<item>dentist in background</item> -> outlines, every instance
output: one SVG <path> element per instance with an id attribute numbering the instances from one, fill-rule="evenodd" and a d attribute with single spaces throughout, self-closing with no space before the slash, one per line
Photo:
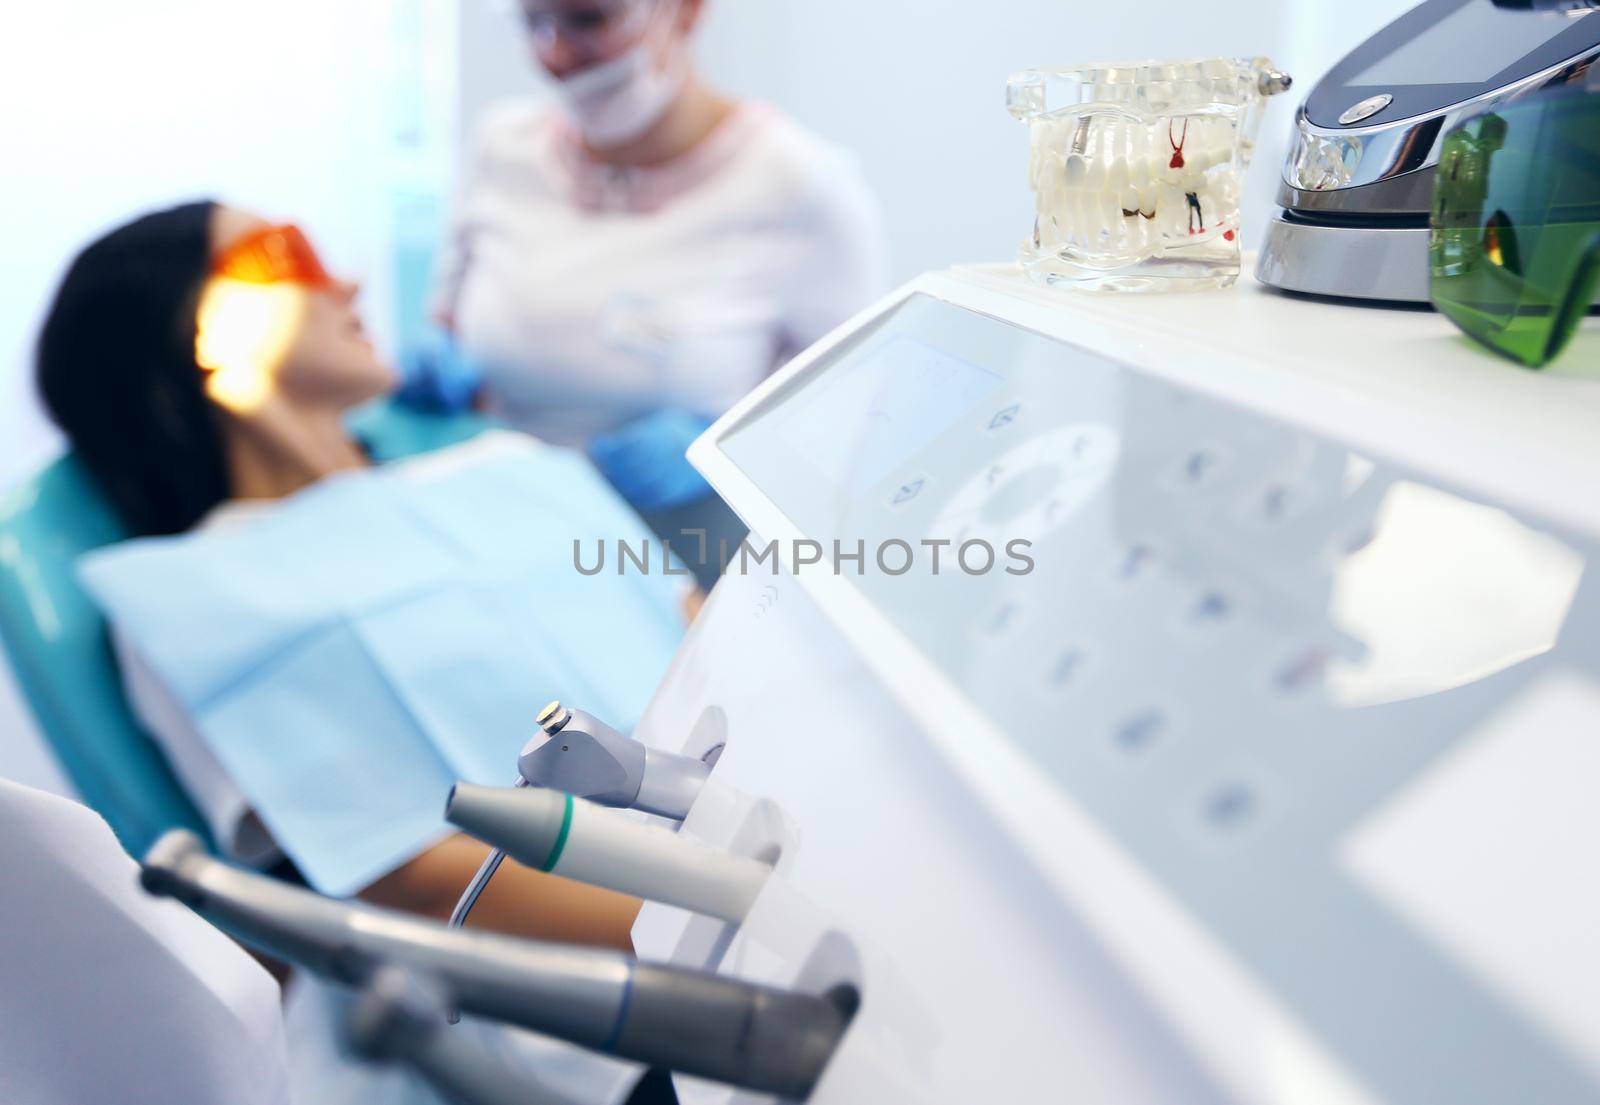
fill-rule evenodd
<path id="1" fill-rule="evenodd" d="M 555 103 L 513 103 L 484 119 L 441 265 L 435 316 L 482 375 L 482 399 L 491 413 L 552 443 L 584 447 L 613 484 L 663 533 L 662 516 L 690 519 L 710 490 L 682 457 L 692 438 L 773 370 L 880 295 L 887 283 L 887 246 L 877 203 L 851 159 L 769 105 L 732 99 L 709 85 L 693 62 L 690 40 L 703 12 L 703 0 L 522 0 L 516 7 L 534 58 L 551 79 Z"/>

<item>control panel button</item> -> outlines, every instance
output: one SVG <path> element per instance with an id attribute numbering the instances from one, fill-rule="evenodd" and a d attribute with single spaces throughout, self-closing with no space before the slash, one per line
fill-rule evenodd
<path id="1" fill-rule="evenodd" d="M 982 537 L 998 548 L 1017 538 L 1036 540 L 1067 523 L 1109 481 L 1120 453 L 1120 438 L 1109 426 L 1085 423 L 1061 427 L 1030 437 L 985 463 L 974 465 L 969 479 L 950 496 L 931 526 L 935 532 L 946 533 L 970 523 L 972 538 Z"/>
<path id="2" fill-rule="evenodd" d="M 908 480 L 897 486 L 890 496 L 888 504 L 892 507 L 900 507 L 916 499 L 923 491 L 929 482 L 926 477 L 919 476 Z"/>
<path id="3" fill-rule="evenodd" d="M 1150 577 L 1156 570 L 1156 554 L 1151 546 L 1141 543 L 1136 543 L 1128 546 L 1120 553 L 1113 566 L 1113 575 L 1117 580 L 1127 583 L 1135 583 Z"/>
<path id="4" fill-rule="evenodd" d="M 987 637 L 992 639 L 1005 637 L 1016 631 L 1023 621 L 1023 607 L 1015 601 L 1007 600 L 992 608 L 982 616 L 979 622 L 979 630 Z"/>
<path id="5" fill-rule="evenodd" d="M 1366 98 L 1347 108 L 1339 117 L 1339 124 L 1344 125 L 1351 125 L 1367 119 L 1381 111 L 1393 102 L 1393 94 L 1381 93 Z"/>
<path id="6" fill-rule="evenodd" d="M 1234 833 L 1249 825 L 1260 813 L 1261 797 L 1255 788 L 1245 781 L 1234 780 L 1218 785 L 1203 797 L 1199 811 L 1202 823 L 1209 829 L 1219 833 Z"/>
<path id="7" fill-rule="evenodd" d="M 1141 760 L 1167 741 L 1171 725 L 1171 718 L 1165 710 L 1158 708 L 1151 708 L 1130 715 L 1113 724 L 1109 736 L 1112 751 L 1124 760 Z"/>
<path id="8" fill-rule="evenodd" d="M 1208 633 L 1218 631 L 1231 625 L 1238 617 L 1238 602 L 1229 592 L 1220 588 L 1205 588 L 1194 594 L 1184 607 L 1181 616 L 1181 627 L 1188 632 Z"/>
<path id="9" fill-rule="evenodd" d="M 1219 445 L 1205 443 L 1184 451 L 1168 473 L 1166 483 L 1170 488 L 1180 491 L 1194 491 L 1207 489 L 1215 485 L 1228 468 L 1231 458 L 1228 450 Z"/>
<path id="10" fill-rule="evenodd" d="M 1197 790 L 1183 816 L 1189 834 L 1202 845 L 1232 844 L 1250 835 L 1277 811 L 1279 801 L 1276 788 L 1269 784 L 1265 773 L 1251 766 L 1241 766 L 1215 778 Z"/>
<path id="11" fill-rule="evenodd" d="M 1064 517 L 1065 502 L 1061 495 L 1052 493 L 1062 481 L 1061 469 L 1052 464 L 1043 464 L 1011 474 L 1007 465 L 992 466 L 989 475 L 994 490 L 981 508 L 981 519 L 987 526 L 1004 528 L 1009 536 L 1032 538 Z"/>
<path id="12" fill-rule="evenodd" d="M 1070 645 L 1057 650 L 1045 671 L 1045 684 L 1048 691 L 1055 693 L 1069 692 L 1081 685 L 1087 677 L 1090 663 L 1090 654 L 1083 646 Z"/>
<path id="13" fill-rule="evenodd" d="M 1323 645 L 1315 645 L 1297 653 L 1277 668 L 1272 681 L 1274 688 L 1282 694 L 1295 695 L 1321 684 L 1332 656 L 1331 651 Z"/>
<path id="14" fill-rule="evenodd" d="M 1017 402 L 1004 407 L 995 412 L 989 420 L 987 427 L 988 431 L 995 431 L 1002 430 L 1014 424 L 1020 414 L 1021 408 L 1021 403 Z"/>
<path id="15" fill-rule="evenodd" d="M 1230 619 L 1233 613 L 1233 602 L 1226 593 L 1219 590 L 1209 590 L 1202 593 L 1192 607 L 1189 616 L 1191 621 L 1197 623 L 1224 622 Z"/>

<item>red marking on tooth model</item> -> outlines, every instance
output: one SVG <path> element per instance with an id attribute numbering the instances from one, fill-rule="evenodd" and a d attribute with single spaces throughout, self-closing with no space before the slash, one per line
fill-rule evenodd
<path id="1" fill-rule="evenodd" d="M 1183 153 L 1183 148 L 1187 138 L 1188 121 L 1186 117 L 1183 121 L 1183 129 L 1181 138 L 1174 139 L 1172 131 L 1172 121 L 1169 119 L 1169 144 L 1173 150 L 1173 155 L 1169 162 L 1169 168 L 1176 170 L 1184 168 L 1185 164 Z"/>
<path id="2" fill-rule="evenodd" d="M 1236 236 L 1233 230 L 1230 229 L 1225 231 L 1223 237 L 1230 242 L 1234 240 Z"/>

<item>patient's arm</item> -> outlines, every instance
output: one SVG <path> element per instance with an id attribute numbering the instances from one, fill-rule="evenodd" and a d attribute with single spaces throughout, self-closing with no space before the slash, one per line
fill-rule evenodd
<path id="1" fill-rule="evenodd" d="M 681 604 L 681 611 L 685 625 L 692 624 L 699 614 L 707 598 L 706 592 L 698 587 L 694 587 L 685 592 Z"/>
<path id="2" fill-rule="evenodd" d="M 613 947 L 632 952 L 630 930 L 642 903 L 636 898 L 529 869 L 507 858 L 473 909 L 469 926 L 530 938 Z M 369 886 L 360 896 L 372 904 L 447 920 L 462 892 L 488 854 L 488 847 L 463 835 L 454 834 Z"/>

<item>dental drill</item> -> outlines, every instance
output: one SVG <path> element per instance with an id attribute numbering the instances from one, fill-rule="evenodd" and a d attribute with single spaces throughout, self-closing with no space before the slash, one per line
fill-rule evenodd
<path id="1" fill-rule="evenodd" d="M 531 785 L 574 795 L 604 806 L 638 810 L 682 822 L 709 776 L 710 768 L 700 760 L 651 748 L 623 734 L 588 713 L 551 702 L 537 718 L 542 731 L 525 746 L 517 763 L 522 778 Z"/>
<path id="2" fill-rule="evenodd" d="M 651 749 L 605 724 L 587 712 L 569 709 L 556 700 L 548 704 L 537 717 L 541 732 L 526 745 L 519 756 L 519 787 L 541 787 L 587 799 L 603 806 L 637 809 L 681 822 L 688 812 L 711 770 L 706 764 L 691 757 Z M 463 892 L 449 920 L 450 927 L 461 928 L 507 853 L 497 847 L 483 862 Z"/>
<path id="3" fill-rule="evenodd" d="M 501 1058 L 472 1039 L 446 1030 L 453 1004 L 446 989 L 431 979 L 395 966 L 378 969 L 353 1002 L 345 1023 L 346 1036 L 356 1054 L 371 1062 L 405 1064 L 412 1068 L 452 1105 L 578 1105 L 572 1100 L 511 1071 Z"/>
<path id="4" fill-rule="evenodd" d="M 825 996 L 788 991 L 684 968 L 638 962 L 625 954 L 460 930 L 362 904 L 337 902 L 210 858 L 196 834 L 172 829 L 157 841 L 143 860 L 140 882 L 151 894 L 175 898 L 224 931 L 253 946 L 350 985 L 363 985 L 385 964 L 404 965 L 438 980 L 462 1010 L 532 1030 L 599 1052 L 757 1092 L 803 1100 L 810 1092 L 847 1028 L 849 1013 Z"/>
<path id="5" fill-rule="evenodd" d="M 771 873 L 771 867 L 754 859 L 718 851 L 657 825 L 635 821 L 590 802 L 545 790 L 494 788 L 459 783 L 452 789 L 445 816 L 457 828 L 503 851 L 527 867 L 734 922 L 742 921 Z"/>

